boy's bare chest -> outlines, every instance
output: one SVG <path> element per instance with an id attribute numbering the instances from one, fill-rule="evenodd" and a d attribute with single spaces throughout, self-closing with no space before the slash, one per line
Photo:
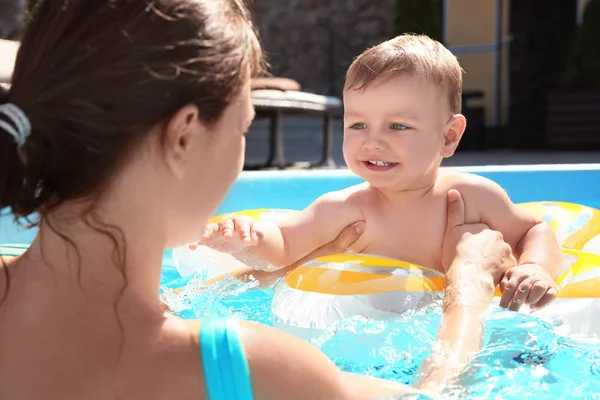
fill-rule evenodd
<path id="1" fill-rule="evenodd" d="M 404 209 L 393 209 L 389 207 L 369 207 L 363 211 L 366 218 L 366 228 L 362 238 L 363 253 L 375 254 L 409 262 L 443 271 L 441 263 L 441 253 L 446 223 L 446 206 L 445 199 L 430 198 L 425 202 L 418 203 L 411 207 Z"/>

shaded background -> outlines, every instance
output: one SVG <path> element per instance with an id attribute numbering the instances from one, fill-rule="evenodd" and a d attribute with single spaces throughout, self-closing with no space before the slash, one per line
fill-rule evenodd
<path id="1" fill-rule="evenodd" d="M 480 154 L 515 154 L 515 163 L 527 163 L 526 157 L 519 161 L 518 152 L 553 153 L 550 162 L 566 157 L 556 152 L 577 151 L 581 162 L 599 160 L 595 154 L 587 155 L 584 151 L 600 151 L 600 0 L 448 0 L 252 0 L 251 4 L 255 21 L 262 38 L 274 76 L 291 78 L 300 83 L 303 91 L 340 97 L 345 73 L 353 58 L 366 48 L 404 32 L 425 33 L 444 43 L 458 58 L 465 71 L 463 106 L 469 124 L 458 153 L 476 152 L 482 164 L 487 159 Z M 284 119 L 285 147 L 288 159 L 298 161 L 316 159 L 321 147 L 319 120 L 311 117 L 292 117 Z M 26 0 L 0 0 L 0 37 L 17 39 L 24 20 Z M 257 120 L 253 125 L 248 140 L 248 160 L 260 160 L 266 154 L 267 126 L 265 121 Z M 334 123 L 334 159 L 341 165 L 341 123 Z M 28 7 L 33 10 L 36 1 L 30 1 Z"/>
<path id="2" fill-rule="evenodd" d="M 600 147 L 600 132 L 596 129 L 586 137 L 554 143 L 547 109 L 552 107 L 551 96 L 560 93 L 583 92 L 600 93 L 600 1 L 594 0 L 427 0 L 254 0 L 253 5 L 256 22 L 267 50 L 274 75 L 292 78 L 300 82 L 306 91 L 339 96 L 345 72 L 353 58 L 366 48 L 403 32 L 425 33 L 441 41 L 456 54 L 465 70 L 466 107 L 474 138 L 462 147 L 476 150 L 495 149 L 543 149 L 567 147 L 585 149 Z M 572 129 L 578 128 L 575 120 Z M 600 102 L 594 98 L 597 107 Z"/>

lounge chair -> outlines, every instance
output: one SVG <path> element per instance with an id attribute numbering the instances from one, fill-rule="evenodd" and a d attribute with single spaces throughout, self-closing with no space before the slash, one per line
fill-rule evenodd
<path id="1" fill-rule="evenodd" d="M 288 166 L 285 158 L 283 140 L 284 132 L 282 128 L 283 116 L 288 115 L 306 115 L 321 116 L 323 120 L 323 144 L 321 160 L 309 166 L 330 167 L 336 167 L 332 156 L 333 126 L 333 119 L 342 114 L 342 100 L 336 97 L 318 95 L 301 91 L 300 84 L 290 79 L 282 78 L 257 78 L 252 83 L 252 100 L 258 118 L 266 118 L 270 119 L 269 138 L 269 151 L 266 163 L 263 167 L 273 167 L 284 168 Z"/>

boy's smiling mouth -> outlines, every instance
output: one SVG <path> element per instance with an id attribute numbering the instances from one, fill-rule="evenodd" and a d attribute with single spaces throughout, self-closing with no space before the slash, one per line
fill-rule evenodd
<path id="1" fill-rule="evenodd" d="M 399 163 L 388 162 L 380 160 L 366 160 L 368 161 L 363 161 L 363 163 L 369 170 L 378 171 L 386 171 L 391 169 L 397 166 Z"/>

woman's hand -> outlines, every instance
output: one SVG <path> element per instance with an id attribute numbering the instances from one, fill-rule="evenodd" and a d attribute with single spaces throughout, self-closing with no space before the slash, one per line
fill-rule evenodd
<path id="1" fill-rule="evenodd" d="M 345 227 L 334 240 L 316 249 L 301 259 L 286 267 L 273 272 L 269 272 L 255 271 L 251 272 L 255 279 L 259 280 L 261 287 L 270 286 L 279 278 L 285 276 L 287 273 L 311 260 L 316 258 L 334 254 L 341 254 L 347 252 L 350 247 L 358 240 L 364 231 L 365 225 L 365 221 L 360 221 Z"/>
<path id="2" fill-rule="evenodd" d="M 300 266 L 305 263 L 316 258 L 329 255 L 346 253 L 351 246 L 358 240 L 364 231 L 365 227 L 365 221 L 358 221 L 344 228 L 337 237 L 333 241 L 322 246 L 316 249 L 301 259 L 292 264 L 286 268 L 288 270 Z"/>
<path id="3" fill-rule="evenodd" d="M 517 264 L 511 248 L 504 240 L 500 232 L 491 230 L 487 225 L 481 223 L 469 224 L 465 222 L 465 208 L 461 193 L 453 189 L 448 192 L 447 225 L 443 245 L 443 262 L 448 280 L 455 280 L 458 275 L 465 276 L 469 274 L 471 279 L 465 281 L 465 285 L 474 278 L 488 283 L 492 289 L 498 284 L 505 271 Z"/>

